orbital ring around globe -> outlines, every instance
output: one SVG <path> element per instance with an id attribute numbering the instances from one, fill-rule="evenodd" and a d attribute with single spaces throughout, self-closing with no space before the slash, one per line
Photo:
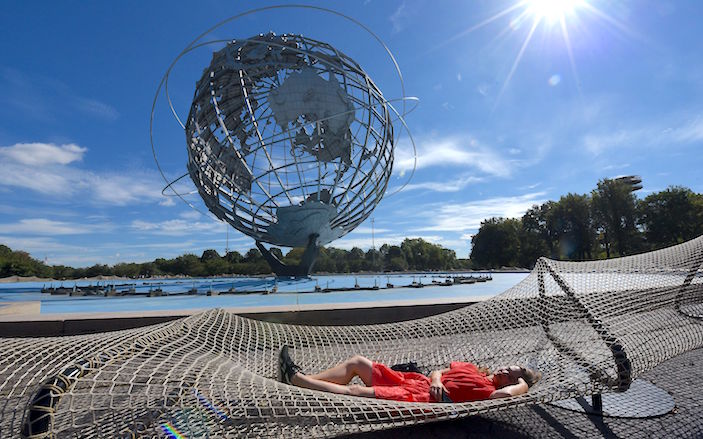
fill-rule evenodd
<path id="1" fill-rule="evenodd" d="M 231 39 L 209 41 L 196 43 L 201 39 L 219 27 L 225 24 L 252 14 L 263 12 L 269 10 L 288 8 L 317 10 L 339 16 L 360 27 L 374 38 L 383 48 L 389 56 L 398 77 L 402 96 L 394 99 L 386 100 L 388 104 L 399 101 L 403 102 L 403 108 L 402 112 L 397 111 L 392 105 L 390 107 L 403 126 L 404 130 L 408 136 L 413 152 L 413 166 L 406 181 L 397 189 L 385 197 L 392 196 L 403 190 L 411 181 L 417 166 L 417 149 L 411 132 L 404 118 L 418 107 L 419 98 L 406 96 L 403 76 L 396 59 L 391 50 L 379 36 L 358 20 L 334 10 L 322 7 L 307 5 L 276 5 L 249 10 L 222 20 L 198 36 L 184 49 L 176 56 L 159 83 L 152 105 L 150 117 L 150 142 L 152 153 L 160 173 L 167 185 L 162 189 L 162 196 L 178 196 L 182 201 L 195 210 L 202 213 L 197 207 L 183 198 L 184 195 L 190 195 L 198 192 L 179 193 L 172 186 L 188 173 L 182 175 L 174 180 L 169 181 L 161 167 L 156 152 L 153 131 L 153 124 L 157 101 L 163 86 L 171 112 L 179 125 L 185 130 L 185 126 L 174 107 L 168 89 L 168 85 L 170 74 L 180 59 L 188 53 L 204 46 L 231 41 Z M 407 101 L 412 101 L 416 104 L 408 110 L 405 105 Z M 174 194 L 166 194 L 169 187 Z M 249 39 L 238 39 L 242 41 L 252 41 Z"/>
<path id="2" fill-rule="evenodd" d="M 311 245 L 323 245 L 350 232 L 370 215 L 384 195 L 389 183 L 397 140 L 391 123 L 400 120 L 416 155 L 415 143 L 403 117 L 408 114 L 405 101 L 418 99 L 405 96 L 402 75 L 393 55 L 380 38 L 358 21 L 332 10 L 308 5 L 284 5 L 256 9 L 225 19 L 198 37 L 176 57 L 159 84 L 152 106 L 150 122 L 150 142 L 157 167 L 167 184 L 162 193 L 168 189 L 195 210 L 200 211 L 172 186 L 187 174 L 169 182 L 158 161 L 153 130 L 155 109 L 162 86 L 175 120 L 185 130 L 188 149 L 188 173 L 211 214 L 258 241 L 289 247 Z M 387 99 L 358 63 L 328 43 L 294 34 L 261 34 L 253 38 L 199 42 L 205 36 L 223 24 L 252 13 L 279 8 L 314 9 L 340 16 L 363 28 L 383 46 L 395 66 L 403 93 L 401 98 Z M 226 46 L 212 54 L 212 60 L 197 83 L 188 118 L 184 124 L 175 109 L 168 91 L 169 74 L 182 56 L 202 46 L 224 42 Z M 402 115 L 391 103 L 403 101 Z"/>

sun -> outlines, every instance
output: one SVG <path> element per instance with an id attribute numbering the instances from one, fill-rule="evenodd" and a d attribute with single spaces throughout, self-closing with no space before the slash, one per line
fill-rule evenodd
<path id="1" fill-rule="evenodd" d="M 551 38 L 560 34 L 559 38 L 563 40 L 563 44 L 568 56 L 574 81 L 581 94 L 580 85 L 574 54 L 572 48 L 572 37 L 569 29 L 573 27 L 582 34 L 589 21 L 602 21 L 615 28 L 627 34 L 631 34 L 631 30 L 626 25 L 594 5 L 606 0 L 515 0 L 506 7 L 487 18 L 471 26 L 446 40 L 435 47 L 436 49 L 459 39 L 492 23 L 502 19 L 509 22 L 499 33 L 499 37 L 511 33 L 524 36 L 518 52 L 495 100 L 494 107 L 498 105 L 532 39 L 540 28 L 547 29 L 546 35 Z M 560 75 L 551 75 L 548 83 L 553 86 L 559 83 Z"/>
<path id="2" fill-rule="evenodd" d="M 526 3 L 527 8 L 536 20 L 545 20 L 550 23 L 554 23 L 563 20 L 566 16 L 574 13 L 577 9 L 586 5 L 586 0 L 528 0 Z"/>

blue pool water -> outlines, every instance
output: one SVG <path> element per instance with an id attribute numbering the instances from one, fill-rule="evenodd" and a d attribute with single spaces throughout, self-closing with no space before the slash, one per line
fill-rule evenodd
<path id="1" fill-rule="evenodd" d="M 107 285 L 115 284 L 118 291 L 133 287 L 138 295 L 117 297 L 52 295 L 40 292 L 42 287 L 59 286 L 69 287 L 90 285 L 87 281 L 69 281 L 50 284 L 38 283 L 14 283 L 0 284 L 0 301 L 40 301 L 42 314 L 59 313 L 134 311 L 193 309 L 223 307 L 240 307 L 269 306 L 409 300 L 454 299 L 458 301 L 467 301 L 476 296 L 491 296 L 501 293 L 526 277 L 528 273 L 493 273 L 491 281 L 471 284 L 446 286 L 432 285 L 432 281 L 442 281 L 448 278 L 447 274 L 430 273 L 411 275 L 344 275 L 314 276 L 310 279 L 294 280 L 277 280 L 272 277 L 247 277 L 204 279 L 168 279 L 100 282 Z M 356 284 L 363 288 L 378 285 L 380 290 L 314 292 L 315 286 L 322 288 L 352 288 Z M 206 294 L 209 289 L 222 292 L 232 288 L 240 292 L 255 292 L 250 294 L 233 294 L 210 296 Z M 148 290 L 161 287 L 166 295 L 159 297 L 147 297 Z M 407 288 L 413 281 L 425 284 L 423 288 Z M 185 295 L 191 288 L 197 288 L 198 294 Z M 261 294 L 266 290 L 270 291 L 275 285 L 278 291 L 270 294 Z M 397 288 L 384 289 L 388 282 Z M 475 276 L 488 273 L 471 273 Z"/>

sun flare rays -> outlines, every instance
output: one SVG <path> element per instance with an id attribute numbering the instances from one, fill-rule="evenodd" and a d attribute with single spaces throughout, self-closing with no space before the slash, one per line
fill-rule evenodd
<path id="1" fill-rule="evenodd" d="M 521 62 L 537 31 L 541 29 L 548 33 L 558 33 L 563 41 L 563 47 L 567 54 L 571 72 L 579 94 L 581 94 L 581 85 L 574 50 L 573 39 L 574 35 L 570 31 L 570 26 L 579 25 L 583 26 L 586 17 L 601 21 L 626 33 L 632 33 L 625 25 L 593 4 L 596 0 L 519 0 L 475 24 L 461 31 L 439 44 L 435 49 L 448 45 L 475 31 L 486 27 L 500 20 L 508 20 L 507 25 L 499 31 L 497 39 L 510 33 L 516 34 L 523 33 L 524 37 L 508 73 L 495 99 L 494 109 L 498 106 L 511 81 L 518 70 Z M 531 21 L 528 31 L 521 31 L 521 23 Z M 550 77 L 549 85 L 555 85 L 559 81 L 553 82 Z"/>

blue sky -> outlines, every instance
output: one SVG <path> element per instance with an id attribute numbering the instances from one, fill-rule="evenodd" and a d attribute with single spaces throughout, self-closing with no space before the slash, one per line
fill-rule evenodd
<path id="1" fill-rule="evenodd" d="M 391 48 L 403 72 L 407 95 L 420 97 L 419 107 L 406 118 L 418 146 L 418 172 L 403 192 L 384 198 L 374 213 L 376 245 L 401 242 L 404 237 L 421 237 L 455 250 L 464 258 L 481 220 L 493 216 L 520 217 L 529 206 L 572 192 L 588 193 L 600 178 L 636 173 L 644 178 L 640 196 L 678 184 L 702 193 L 703 99 L 703 4 L 696 1 L 581 1 L 563 15 L 568 45 L 559 16 L 538 7 L 539 2 L 493 1 L 370 0 L 318 3 L 352 16 L 374 30 Z M 149 117 L 154 93 L 168 65 L 189 42 L 222 18 L 273 2 L 203 0 L 196 5 L 190 2 L 11 2 L 4 5 L 0 21 L 0 223 L 0 242 L 52 264 L 86 266 L 96 263 L 139 262 L 212 248 L 224 253 L 227 226 L 173 198 L 162 198 L 163 183 L 154 163 L 149 142 Z M 340 18 L 308 10 L 276 10 L 251 16 L 215 30 L 213 38 L 242 38 L 270 31 L 296 33 L 329 42 L 358 61 L 390 100 L 402 94 L 386 53 L 369 35 Z M 156 112 L 155 135 L 160 160 L 170 179 L 185 173 L 185 136 L 161 100 Z M 211 56 L 208 48 L 184 58 L 171 78 L 170 89 L 177 111 L 187 114 L 195 83 Z M 391 189 L 401 186 L 413 164 L 406 137 L 400 137 Z M 332 246 L 370 248 L 371 225 L 369 220 Z M 229 233 L 229 248 L 243 251 L 253 246 L 253 240 L 232 229 Z"/>

